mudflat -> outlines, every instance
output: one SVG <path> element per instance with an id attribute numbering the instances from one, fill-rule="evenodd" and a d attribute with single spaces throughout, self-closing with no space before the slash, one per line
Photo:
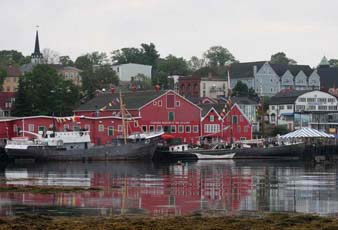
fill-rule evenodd
<path id="1" fill-rule="evenodd" d="M 309 215 L 277 213 L 272 214 L 266 213 L 253 216 L 202 216 L 198 215 L 192 216 L 158 218 L 154 217 L 140 216 L 127 216 L 105 217 L 53 217 L 33 215 L 25 215 L 13 218 L 0 218 L 0 229 L 18 229 L 22 230 L 49 229 L 70 229 L 74 230 L 99 229 L 106 229 L 123 230 L 127 229 L 138 230 L 176 230 L 180 229 L 203 230 L 222 230 L 226 229 L 237 230 L 255 229 L 284 230 L 303 230 L 329 230 L 338 229 L 338 219 L 334 217 L 322 217 L 313 215 Z"/>

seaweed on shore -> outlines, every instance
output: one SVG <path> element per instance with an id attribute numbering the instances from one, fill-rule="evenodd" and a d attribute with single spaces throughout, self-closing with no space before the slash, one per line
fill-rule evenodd
<path id="1" fill-rule="evenodd" d="M 338 229 L 338 219 L 334 218 L 322 217 L 313 215 L 291 214 L 264 214 L 260 217 L 223 216 L 214 217 L 208 216 L 193 216 L 173 217 L 163 218 L 126 216 L 112 217 L 52 217 L 24 215 L 16 218 L 4 218 L 0 219 L 0 229 L 77 229 L 129 229 L 146 230 L 150 229 L 163 230 L 192 229 L 190 230 L 214 230 L 229 229 L 234 230 L 241 229 L 262 229 L 279 230 L 283 229 L 292 230 L 300 229 L 321 230 Z"/>

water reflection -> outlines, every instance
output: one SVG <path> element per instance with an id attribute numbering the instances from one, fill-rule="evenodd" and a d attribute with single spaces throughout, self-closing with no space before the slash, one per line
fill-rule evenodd
<path id="1" fill-rule="evenodd" d="M 21 213 L 30 212 L 54 215 L 115 215 L 127 213 L 143 213 L 155 216 L 180 215 L 211 211 L 227 214 L 234 214 L 240 211 L 281 211 L 315 213 L 326 215 L 338 213 L 337 174 L 336 166 L 326 166 L 322 165 L 312 166 L 302 162 L 256 161 L 200 161 L 195 163 L 175 164 L 131 163 L 122 162 L 76 163 L 13 164 L 0 167 L 1 186 L 25 186 L 29 185 L 38 186 L 61 186 L 100 187 L 102 191 L 88 191 L 80 193 L 68 193 L 40 194 L 28 192 L 0 192 L 0 215 L 16 215 Z"/>

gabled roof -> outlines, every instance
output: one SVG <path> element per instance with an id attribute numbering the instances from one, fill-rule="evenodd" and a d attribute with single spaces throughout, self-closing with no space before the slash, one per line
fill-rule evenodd
<path id="1" fill-rule="evenodd" d="M 221 119 L 223 118 L 221 117 L 219 112 L 217 112 L 217 111 L 214 107 L 213 105 L 205 114 L 206 115 L 202 115 L 202 117 L 201 121 L 203 121 L 211 111 L 214 111 L 220 120 Z"/>
<path id="2" fill-rule="evenodd" d="M 270 65 L 273 69 L 277 75 L 281 77 L 288 69 L 294 77 L 295 76 L 301 71 L 303 71 L 306 76 L 310 76 L 312 74 L 313 70 L 309 65 L 295 65 L 277 64 L 270 64 Z"/>
<path id="3" fill-rule="evenodd" d="M 217 113 L 221 113 L 222 111 L 226 106 L 226 104 L 205 104 L 203 105 L 199 105 L 199 106 L 202 110 L 202 117 L 204 117 L 213 107 Z"/>
<path id="4" fill-rule="evenodd" d="M 230 98 L 233 103 L 236 103 L 240 105 L 242 104 L 249 105 L 257 105 L 259 100 L 259 98 L 251 98 L 247 96 L 234 96 Z"/>
<path id="5" fill-rule="evenodd" d="M 120 109 L 120 105 L 117 101 L 119 100 L 119 94 L 117 93 L 113 94 L 109 93 L 102 93 L 85 103 L 79 106 L 75 111 L 92 111 L 99 110 L 106 106 L 106 110 L 116 110 Z M 125 104 L 127 109 L 138 109 L 150 101 L 158 97 L 164 93 L 164 91 L 157 92 L 153 90 L 148 90 L 150 91 L 122 92 L 124 104 Z M 108 104 L 112 102 L 114 102 L 111 107 Z"/>
<path id="6" fill-rule="evenodd" d="M 294 90 L 287 90 L 279 93 L 272 97 L 271 98 L 269 104 L 272 105 L 289 104 L 294 104 L 294 103 L 299 96 L 305 93 L 310 92 L 312 91 L 310 90 L 302 90 L 298 91 Z"/>
<path id="7" fill-rule="evenodd" d="M 231 79 L 246 78 L 252 78 L 254 77 L 254 73 L 253 71 L 255 66 L 257 67 L 257 71 L 263 66 L 266 61 L 260 61 L 256 62 L 239 63 L 235 63 L 231 64 L 229 72 L 230 72 L 230 77 Z"/>

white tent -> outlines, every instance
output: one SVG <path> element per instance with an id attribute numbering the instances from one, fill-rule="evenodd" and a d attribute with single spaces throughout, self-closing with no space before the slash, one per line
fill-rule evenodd
<path id="1" fill-rule="evenodd" d="M 328 134 L 324 132 L 319 131 L 315 129 L 309 128 L 301 128 L 301 129 L 294 131 L 280 137 L 280 138 L 284 139 L 289 138 L 307 138 L 305 137 L 312 138 L 322 138 L 320 137 L 329 138 L 333 138 L 336 136 L 329 134 Z"/>

